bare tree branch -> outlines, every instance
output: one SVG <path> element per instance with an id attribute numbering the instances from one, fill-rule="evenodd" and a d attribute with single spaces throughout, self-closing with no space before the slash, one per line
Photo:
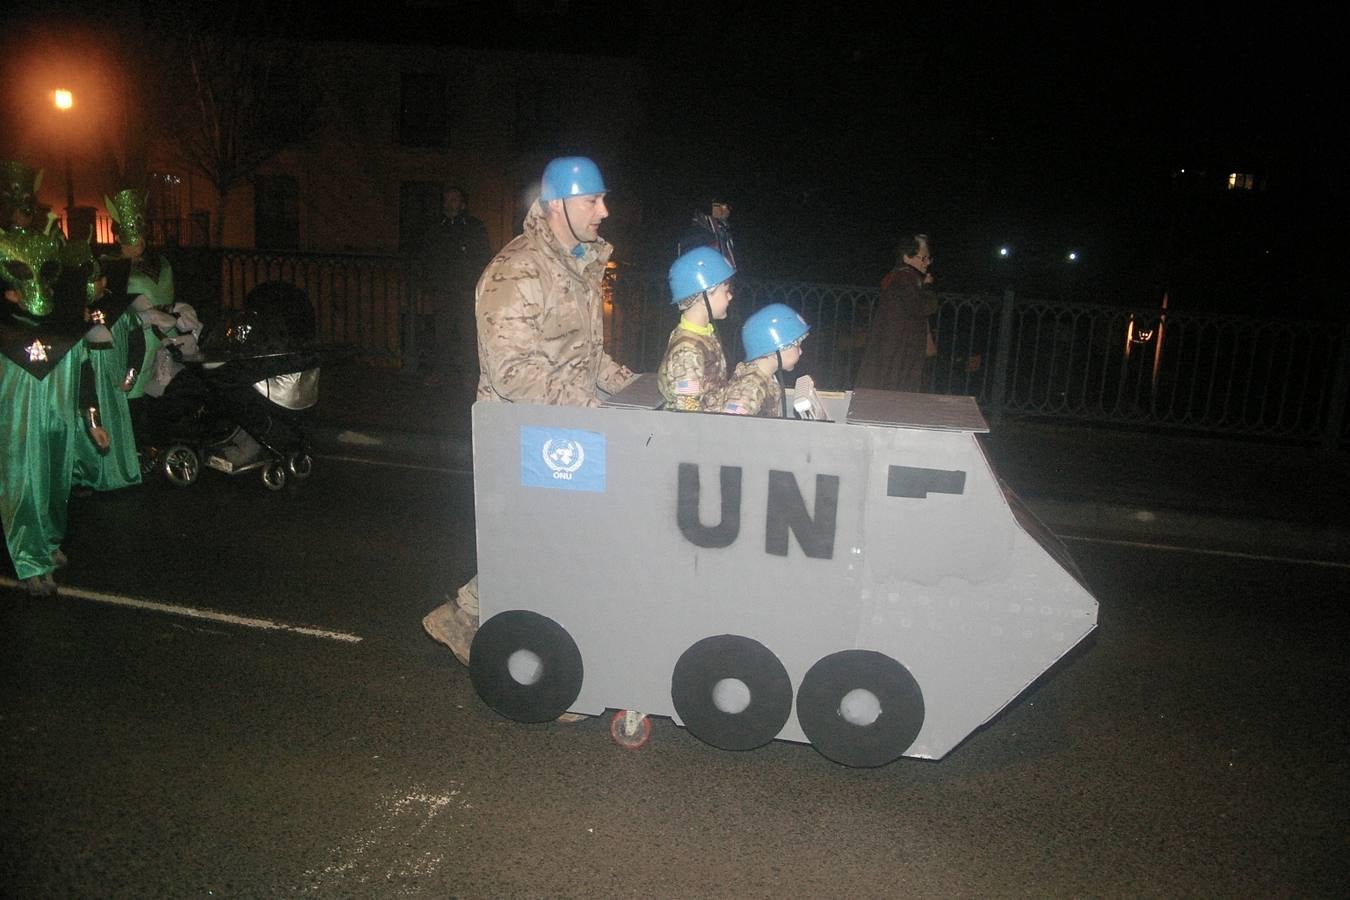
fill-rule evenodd
<path id="1" fill-rule="evenodd" d="M 302 140 L 315 120 L 314 104 L 304 101 L 319 94 L 307 88 L 303 46 L 266 31 L 276 13 L 272 6 L 241 4 L 210 4 L 213 19 L 194 18 L 192 13 L 166 7 L 171 47 L 159 72 L 166 81 L 162 94 L 168 102 L 161 118 L 184 163 L 207 179 L 217 191 L 216 242 L 222 237 L 224 205 L 230 192 L 285 148 Z"/>

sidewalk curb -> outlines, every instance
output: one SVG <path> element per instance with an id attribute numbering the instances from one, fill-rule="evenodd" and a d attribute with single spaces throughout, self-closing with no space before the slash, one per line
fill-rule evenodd
<path id="1" fill-rule="evenodd" d="M 472 471 L 472 443 L 470 437 L 453 435 L 436 435 L 380 429 L 346 428 L 338 426 L 318 425 L 310 428 L 307 433 L 315 452 L 321 455 L 345 456 L 384 462 L 409 462 L 446 467 L 455 470 Z"/>
<path id="2" fill-rule="evenodd" d="M 1084 499 L 1056 499 L 1021 496 L 1034 513 L 1059 536 L 1164 543 L 1185 542 L 1185 546 L 1263 554 L 1273 553 L 1320 561 L 1350 563 L 1350 528 L 1212 513 L 1120 505 Z M 473 466 L 471 438 L 465 435 L 440 435 L 381 429 L 346 428 L 332 425 L 315 425 L 308 431 L 316 454 L 446 468 L 471 474 Z"/>
<path id="3" fill-rule="evenodd" d="M 1216 550 L 1242 548 L 1248 552 L 1257 551 L 1295 555 L 1299 558 L 1350 564 L 1350 530 L 1340 527 L 1220 514 L 1103 504 L 1087 501 L 1022 498 L 1037 516 L 1059 536 L 1129 539 L 1165 543 L 1185 541 L 1190 545 L 1201 543 Z"/>

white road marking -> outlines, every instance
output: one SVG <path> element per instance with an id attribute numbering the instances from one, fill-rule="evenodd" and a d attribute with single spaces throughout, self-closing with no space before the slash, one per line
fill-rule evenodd
<path id="1" fill-rule="evenodd" d="M 1286 556 L 1258 554 L 1227 550 L 1119 539 L 1109 539 L 1070 535 L 1058 535 L 1063 540 L 1132 547 L 1162 551 L 1179 552 L 1266 561 L 1335 568 L 1350 569 L 1350 562 Z"/>
<path id="2" fill-rule="evenodd" d="M 121 606 L 140 609 L 264 630 L 281 631 L 347 643 L 358 643 L 363 641 L 362 637 L 353 634 L 285 623 L 267 619 L 241 616 L 212 610 L 146 600 L 139 598 L 85 589 L 62 584 L 58 588 L 60 597 L 68 597 Z M 22 584 L 11 578 L 0 576 L 0 586 L 22 589 Z"/>
<path id="3" fill-rule="evenodd" d="M 422 895 L 419 879 L 436 874 L 443 864 L 446 850 L 444 831 L 448 823 L 437 824 L 437 818 L 448 812 L 451 820 L 458 811 L 472 810 L 473 804 L 461 798 L 461 791 L 432 792 L 415 785 L 403 795 L 387 795 L 379 800 L 374 824 L 360 833 L 355 833 L 330 850 L 328 864 L 304 871 L 302 893 L 345 894 L 351 890 L 350 885 L 378 886 L 385 895 Z"/>

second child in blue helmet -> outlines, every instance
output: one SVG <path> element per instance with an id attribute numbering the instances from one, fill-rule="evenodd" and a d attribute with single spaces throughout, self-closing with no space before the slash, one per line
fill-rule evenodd
<path id="1" fill-rule="evenodd" d="M 733 294 L 730 280 L 736 271 L 720 253 L 710 247 L 698 247 L 680 256 L 670 267 L 668 279 L 672 303 L 679 307 L 682 317 L 670 336 L 666 352 L 658 369 L 658 385 L 668 410 L 699 411 L 720 409 L 721 397 L 727 382 L 727 368 L 725 354 L 715 330 L 714 321 L 725 319 Z"/>
<path id="2" fill-rule="evenodd" d="M 742 326 L 742 337 L 746 361 L 738 364 L 724 395 L 722 411 L 734 414 L 773 417 L 785 416 L 783 389 L 777 379 L 778 371 L 792 371 L 802 356 L 801 345 L 811 329 L 798 312 L 783 304 L 770 304 L 751 315 Z"/>

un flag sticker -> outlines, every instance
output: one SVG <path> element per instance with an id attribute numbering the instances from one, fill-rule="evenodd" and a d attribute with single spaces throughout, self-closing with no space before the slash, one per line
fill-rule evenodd
<path id="1" fill-rule="evenodd" d="M 580 491 L 602 492 L 606 491 L 606 436 L 601 433 L 579 430 L 521 427 L 521 482 L 523 486 Z"/>

